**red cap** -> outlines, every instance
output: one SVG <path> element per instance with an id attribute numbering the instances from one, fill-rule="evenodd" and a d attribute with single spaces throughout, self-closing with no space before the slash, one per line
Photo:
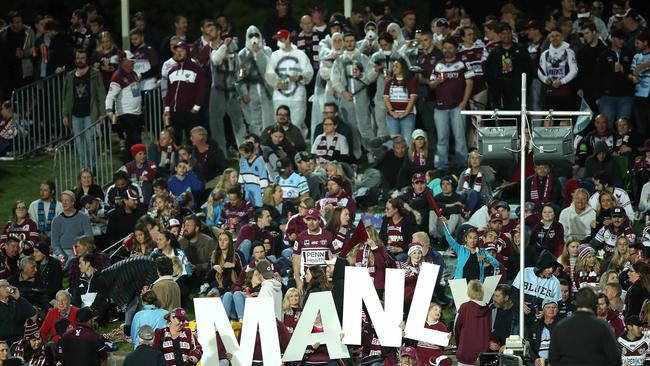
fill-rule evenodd
<path id="1" fill-rule="evenodd" d="M 417 358 L 417 356 L 415 348 L 408 346 L 404 347 L 402 347 L 400 353 L 400 357 L 408 356 L 409 357 L 413 358 Z"/>
<path id="2" fill-rule="evenodd" d="M 412 183 L 417 183 L 419 182 L 426 183 L 426 179 L 424 173 L 418 172 L 419 173 L 415 173 L 412 177 Z"/>
<path id="3" fill-rule="evenodd" d="M 184 41 L 180 41 L 173 47 L 174 49 L 178 48 L 182 48 L 188 51 L 190 51 L 191 47 L 192 46 L 188 43 Z"/>
<path id="4" fill-rule="evenodd" d="M 497 251 L 497 247 L 495 243 L 487 243 L 485 249 L 488 250 L 492 250 Z"/>
<path id="5" fill-rule="evenodd" d="M 503 222 L 503 218 L 501 214 L 497 212 L 492 214 L 491 214 L 490 218 L 490 222 L 500 221 Z"/>
<path id="6" fill-rule="evenodd" d="M 277 31 L 277 33 L 271 38 L 276 39 L 290 39 L 290 33 L 288 30 L 284 29 L 281 29 Z"/>
<path id="7" fill-rule="evenodd" d="M 344 183 L 343 179 L 341 175 L 334 175 L 330 177 L 329 177 L 328 181 L 332 181 L 342 188 L 344 184 Z"/>
<path id="8" fill-rule="evenodd" d="M 171 312 L 166 315 L 165 316 L 165 320 L 169 320 L 171 316 L 173 316 L 180 321 L 183 322 L 187 320 L 187 313 L 185 309 L 181 308 L 176 308 L 171 311 Z"/>
<path id="9" fill-rule="evenodd" d="M 317 220 L 320 218 L 320 214 L 318 210 L 314 208 L 308 210 L 305 216 L 305 218 L 309 218 Z"/>

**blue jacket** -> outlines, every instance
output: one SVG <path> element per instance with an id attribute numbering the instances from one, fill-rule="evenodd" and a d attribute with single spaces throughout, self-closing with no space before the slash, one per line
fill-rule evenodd
<path id="1" fill-rule="evenodd" d="M 189 189 L 193 195 L 202 190 L 203 190 L 204 186 L 203 182 L 201 181 L 193 171 L 188 171 L 186 175 L 184 180 L 179 180 L 174 174 L 168 178 L 168 187 L 169 191 L 177 197 Z"/>
<path id="2" fill-rule="evenodd" d="M 457 265 L 454 277 L 454 279 L 459 279 L 463 278 L 463 270 L 471 253 L 469 248 L 458 243 L 450 234 L 446 225 L 444 225 L 444 229 L 446 240 L 457 255 Z M 487 260 L 490 264 L 496 268 L 501 266 L 499 262 L 494 258 L 483 248 L 478 248 L 477 255 L 481 255 L 486 258 L 479 260 L 480 274 L 480 281 L 484 282 L 484 261 Z"/>
<path id="3" fill-rule="evenodd" d="M 138 347 L 138 342 L 137 333 L 140 327 L 144 325 L 148 325 L 154 329 L 161 329 L 167 326 L 167 321 L 163 318 L 169 311 L 158 308 L 154 305 L 146 304 L 143 309 L 136 313 L 131 323 L 131 336 L 133 343 L 134 349 Z"/>

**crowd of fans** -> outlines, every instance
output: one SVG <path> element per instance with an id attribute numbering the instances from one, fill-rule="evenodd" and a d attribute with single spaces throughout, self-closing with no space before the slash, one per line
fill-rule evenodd
<path id="1" fill-rule="evenodd" d="M 203 19 L 196 40 L 184 15 L 175 17 L 173 33 L 161 40 L 149 29 L 144 13 L 135 13 L 129 49 L 120 50 L 93 4 L 72 12 L 69 28 L 46 14 L 35 17 L 33 29 L 19 12 L 10 12 L 0 38 L 3 96 L 33 80 L 64 73 L 63 124 L 71 126 L 82 169 L 76 187 L 57 187 L 48 179 L 42 183 L 37 201 L 16 200 L 0 238 L 0 365 L 98 365 L 106 361 L 111 343 L 95 329 L 123 318 L 120 330 L 137 346 L 124 364 L 191 365 L 201 360 L 202 348 L 188 324 L 192 297 L 220 297 L 236 331 L 241 327 L 247 297 L 272 296 L 283 350 L 310 293 L 330 290 L 341 318 L 345 266 L 366 266 L 382 299 L 386 267 L 405 269 L 405 314 L 409 308 L 423 261 L 442 266 L 424 327 L 453 333 L 455 348 L 405 340 L 402 348 L 381 347 L 370 320 L 364 315 L 362 347 L 350 347 L 356 359 L 368 365 L 451 365 L 450 352 L 461 365 L 475 365 L 481 352 L 503 352 L 507 336 L 518 333 L 518 307 L 525 306 L 525 334 L 531 345 L 530 362 L 540 366 L 548 359 L 554 325 L 576 311 L 572 298 L 585 286 L 600 293 L 594 315 L 609 324 L 623 346 L 608 353 L 624 364 L 643 364 L 650 345 L 650 251 L 650 39 L 645 18 L 623 0 L 590 3 L 562 0 L 560 9 L 548 8 L 544 14 L 529 14 L 507 2 L 498 14 L 476 20 L 457 1 L 446 1 L 444 17 L 428 20 L 408 9 L 396 17 L 386 1 L 353 10 L 350 19 L 316 6 L 296 22 L 286 0 L 275 2 L 276 15 L 238 38 L 227 15 Z M 460 115 L 462 109 L 519 109 L 521 74 L 527 74 L 530 109 L 575 110 L 587 105 L 596 117 L 574 136 L 575 162 L 534 163 L 531 148 L 523 183 L 514 164 L 487 164 L 477 150 L 476 130 L 490 121 Z M 114 124 L 122 143 L 123 164 L 110 183 L 94 181 L 94 141 L 81 131 L 104 115 Z M 142 92 L 161 87 L 165 128 L 151 144 L 143 144 Z M 18 119 L 8 101 L 1 107 L 0 152 L 10 150 Z M 469 302 L 456 307 L 445 292 L 449 278 L 467 279 Z M 330 360 L 325 345 L 308 346 L 303 365 L 334 365 L 345 361 Z M 494 274 L 502 277 L 489 305 L 483 302 L 482 280 Z M 510 207 L 506 193 L 518 184 L 525 184 L 526 205 Z M 220 364 L 227 365 L 231 357 L 219 344 Z M 259 337 L 253 363 L 262 364 Z M 520 268 L 518 258 L 524 250 L 526 268 Z M 526 304 L 519 304 L 519 291 L 524 291 Z M 525 275 L 525 289 L 518 289 L 521 275 Z M 545 119 L 544 126 L 566 123 Z M 319 318 L 313 332 L 323 332 Z M 424 19 L 430 27 L 415 29 Z M 445 308 L 455 315 L 445 319 Z M 370 212 L 379 205 L 384 213 Z"/>

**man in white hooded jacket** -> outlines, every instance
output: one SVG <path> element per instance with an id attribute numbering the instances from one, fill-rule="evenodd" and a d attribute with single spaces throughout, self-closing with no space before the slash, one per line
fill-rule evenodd
<path id="1" fill-rule="evenodd" d="M 263 279 L 258 297 L 269 297 L 273 298 L 274 308 L 276 319 L 283 321 L 282 300 L 282 285 L 274 278 L 273 265 L 265 259 L 258 262 L 255 269 L 259 272 Z"/>
<path id="2" fill-rule="evenodd" d="M 305 137 L 307 137 L 308 132 L 305 122 L 307 103 L 307 94 L 305 85 L 309 84 L 314 74 L 313 68 L 311 62 L 305 53 L 292 44 L 289 30 L 281 29 L 272 37 L 278 41 L 278 49 L 272 53 L 266 69 L 265 76 L 266 82 L 274 88 L 273 99 L 274 110 L 281 105 L 288 105 L 292 118 L 291 122 L 299 128 Z"/>
<path id="3" fill-rule="evenodd" d="M 258 28 L 251 25 L 246 32 L 246 47 L 241 50 L 238 55 L 240 67 L 238 78 L 238 85 L 242 100 L 242 108 L 244 116 L 249 126 L 249 131 L 254 133 L 260 136 L 264 129 L 275 124 L 274 110 L 272 97 L 273 93 L 273 89 L 268 85 L 264 79 L 264 75 L 272 52 L 270 47 L 266 46 Z"/>

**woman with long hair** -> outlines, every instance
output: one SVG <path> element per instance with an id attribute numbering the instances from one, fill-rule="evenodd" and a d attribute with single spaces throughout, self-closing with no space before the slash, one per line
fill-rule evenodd
<path id="1" fill-rule="evenodd" d="M 83 208 L 81 205 L 81 198 L 85 195 L 90 195 L 104 202 L 105 197 L 104 193 L 101 187 L 96 183 L 95 176 L 91 169 L 85 168 L 80 171 L 80 172 L 77 178 L 77 183 L 73 190 L 77 199 L 75 203 L 75 207 L 79 210 Z"/>
<path id="2" fill-rule="evenodd" d="M 304 293 L 302 306 L 304 306 L 308 298 L 311 293 L 326 291 L 330 291 L 330 286 L 325 270 L 319 265 L 312 265 L 305 270 L 305 275 L 306 289 Z"/>
<path id="3" fill-rule="evenodd" d="M 288 289 L 284 297 L 282 305 L 283 315 L 283 324 L 288 328 L 289 333 L 293 333 L 302 312 L 300 293 L 297 289 L 292 287 L 293 288 Z"/>
<path id="4" fill-rule="evenodd" d="M 534 244 L 539 252 L 545 249 L 551 252 L 554 256 L 558 257 L 562 254 L 564 237 L 564 229 L 561 223 L 557 220 L 557 216 L 554 207 L 549 203 L 544 203 L 541 208 L 541 217 L 542 219 L 533 229 L 530 236 L 531 244 Z"/>
<path id="5" fill-rule="evenodd" d="M 39 240 L 39 232 L 36 222 L 29 217 L 28 208 L 27 203 L 21 200 L 17 200 L 12 207 L 10 219 L 3 228 L 0 237 L 0 246 L 4 246 L 4 245 L 9 237 L 13 237 L 18 239 L 22 250 L 33 247 Z"/>
<path id="6" fill-rule="evenodd" d="M 200 207 L 205 216 L 205 224 L 209 227 L 213 234 L 213 235 L 217 236 L 220 232 L 221 221 L 221 214 L 223 210 L 225 201 L 227 198 L 226 192 L 216 187 L 208 195 L 207 201 Z"/>
<path id="7" fill-rule="evenodd" d="M 585 286 L 590 286 L 595 289 L 599 289 L 599 281 L 601 272 L 600 268 L 600 264 L 596 256 L 595 250 L 590 246 L 586 244 L 582 244 L 579 248 L 579 254 L 574 273 L 574 278 L 573 282 L 578 289 Z"/>
<path id="8" fill-rule="evenodd" d="M 464 278 L 468 280 L 478 280 L 482 282 L 484 278 L 485 261 L 489 262 L 494 268 L 500 268 L 501 264 L 484 249 L 478 247 L 478 232 L 473 228 L 466 231 L 464 238 L 464 245 L 459 244 L 451 235 L 445 225 L 445 237 L 450 246 L 456 253 L 458 257 L 456 271 L 454 277 L 456 279 Z M 442 215 L 440 219 L 446 225 L 446 219 Z"/>
<path id="9" fill-rule="evenodd" d="M 558 263 L 562 265 L 564 269 L 563 277 L 570 281 L 571 285 L 571 289 L 572 295 L 578 292 L 578 288 L 574 282 L 576 267 L 578 260 L 580 241 L 575 238 L 571 238 L 565 242 L 563 251 L 560 257 L 558 257 Z"/>
<path id="10" fill-rule="evenodd" d="M 180 249 L 180 245 L 175 235 L 168 231 L 162 231 L 158 236 L 156 241 L 157 247 L 151 252 L 150 257 L 154 258 L 163 255 L 171 259 L 173 264 L 173 272 L 172 276 L 179 286 L 181 291 L 181 298 L 185 298 L 189 294 L 190 288 L 190 277 L 192 276 L 192 272 L 189 261 L 185 253 Z"/>
<path id="11" fill-rule="evenodd" d="M 240 260 L 238 255 L 235 251 L 231 234 L 225 230 L 217 236 L 217 246 L 211 255 L 209 266 L 211 270 L 207 273 L 206 280 L 210 289 L 207 296 L 214 292 L 220 296 L 231 291 L 233 285 L 237 280 L 241 271 Z"/>
<path id="12" fill-rule="evenodd" d="M 592 221 L 591 226 L 591 235 L 595 236 L 598 231 L 604 226 L 612 223 L 612 210 L 615 205 L 617 205 L 616 200 L 612 194 L 608 192 L 603 192 L 598 196 L 599 204 L 597 210 L 596 218 Z"/>
<path id="13" fill-rule="evenodd" d="M 281 228 L 283 228 L 286 223 L 286 218 L 291 209 L 289 204 L 284 201 L 282 187 L 276 183 L 272 183 L 264 189 L 263 196 L 263 208 L 268 210 L 272 218 L 270 226 L 267 230 L 281 234 Z"/>
<path id="14" fill-rule="evenodd" d="M 411 76 L 407 61 L 403 58 L 399 58 L 393 62 L 393 73 L 389 80 L 386 81 L 383 99 L 387 112 L 386 121 L 387 129 L 390 135 L 400 135 L 406 140 L 407 144 L 411 142 L 411 135 L 415 126 L 415 114 L 414 109 L 417 96 L 417 88 L 415 78 Z"/>
<path id="15" fill-rule="evenodd" d="M 173 207 L 169 203 L 169 193 L 165 192 L 161 192 L 156 194 L 154 198 L 154 205 L 153 209 L 149 211 L 148 215 L 157 220 L 161 225 L 165 225 L 173 218 L 178 218 L 178 211 Z"/>
<path id="16" fill-rule="evenodd" d="M 415 129 L 411 135 L 411 140 L 408 146 L 407 156 L 398 174 L 398 187 L 400 188 L 408 185 L 411 181 L 413 174 L 418 173 L 425 173 L 428 171 L 435 169 L 434 162 L 435 154 L 432 146 L 427 139 L 427 133 L 421 129 Z"/>
<path id="17" fill-rule="evenodd" d="M 101 78 L 107 92 L 108 91 L 112 76 L 115 71 L 119 66 L 118 54 L 120 50 L 116 45 L 111 34 L 107 31 L 103 31 L 99 35 L 96 49 L 94 51 L 91 57 L 91 64 L 100 71 Z"/>
<path id="18" fill-rule="evenodd" d="M 239 187 L 238 179 L 239 175 L 238 171 L 233 168 L 227 168 L 218 179 L 215 188 L 226 192 L 230 189 L 235 187 Z M 228 202 L 227 195 L 224 200 L 224 204 Z"/>
<path id="19" fill-rule="evenodd" d="M 404 261 L 407 257 L 407 247 L 411 240 L 412 234 L 418 231 L 418 225 L 414 216 L 405 206 L 404 202 L 399 198 L 392 198 L 385 203 L 385 214 L 382 220 L 382 224 L 379 235 L 383 243 L 386 243 L 386 249 L 397 261 Z"/>
<path id="20" fill-rule="evenodd" d="M 349 194 L 353 193 L 351 181 L 343 168 L 343 164 L 336 162 L 330 162 L 325 166 L 325 170 L 327 179 L 334 176 L 338 175 L 343 178 L 343 184 L 341 187 Z"/>
<path id="21" fill-rule="evenodd" d="M 603 267 L 610 270 L 614 270 L 618 273 L 631 266 L 631 263 L 629 259 L 629 254 L 630 242 L 628 238 L 624 236 L 616 238 L 616 248 L 613 255 L 608 259 L 603 260 Z"/>
<path id="22" fill-rule="evenodd" d="M 272 126 L 268 132 L 269 138 L 267 141 L 268 145 L 265 145 L 271 150 L 267 150 L 265 156 L 265 160 L 270 161 L 273 167 L 275 165 L 273 160 L 278 160 L 284 158 L 290 158 L 294 156 L 296 152 L 294 145 L 286 135 L 286 132 L 282 126 L 276 125 L 277 126 Z M 269 156 L 272 154 L 275 155 L 275 159 L 269 160 Z"/>
<path id="23" fill-rule="evenodd" d="M 16 344 L 12 356 L 21 358 L 24 362 L 24 366 L 54 366 L 54 360 L 52 355 L 46 351 L 38 326 L 35 322 L 28 318 L 25 325 L 24 337 Z M 0 345 L 1 350 L 2 345 Z"/>
<path id="24" fill-rule="evenodd" d="M 626 316 L 635 315 L 640 315 L 642 305 L 650 296 L 650 265 L 644 262 L 636 262 L 628 272 L 629 282 L 632 284 L 628 290 L 626 298 Z"/>
<path id="25" fill-rule="evenodd" d="M 331 217 L 327 221 L 326 231 L 330 232 L 334 237 L 332 244 L 337 254 L 342 249 L 344 245 L 350 238 L 352 234 L 352 223 L 349 211 L 345 206 L 338 206 L 332 209 Z"/>

